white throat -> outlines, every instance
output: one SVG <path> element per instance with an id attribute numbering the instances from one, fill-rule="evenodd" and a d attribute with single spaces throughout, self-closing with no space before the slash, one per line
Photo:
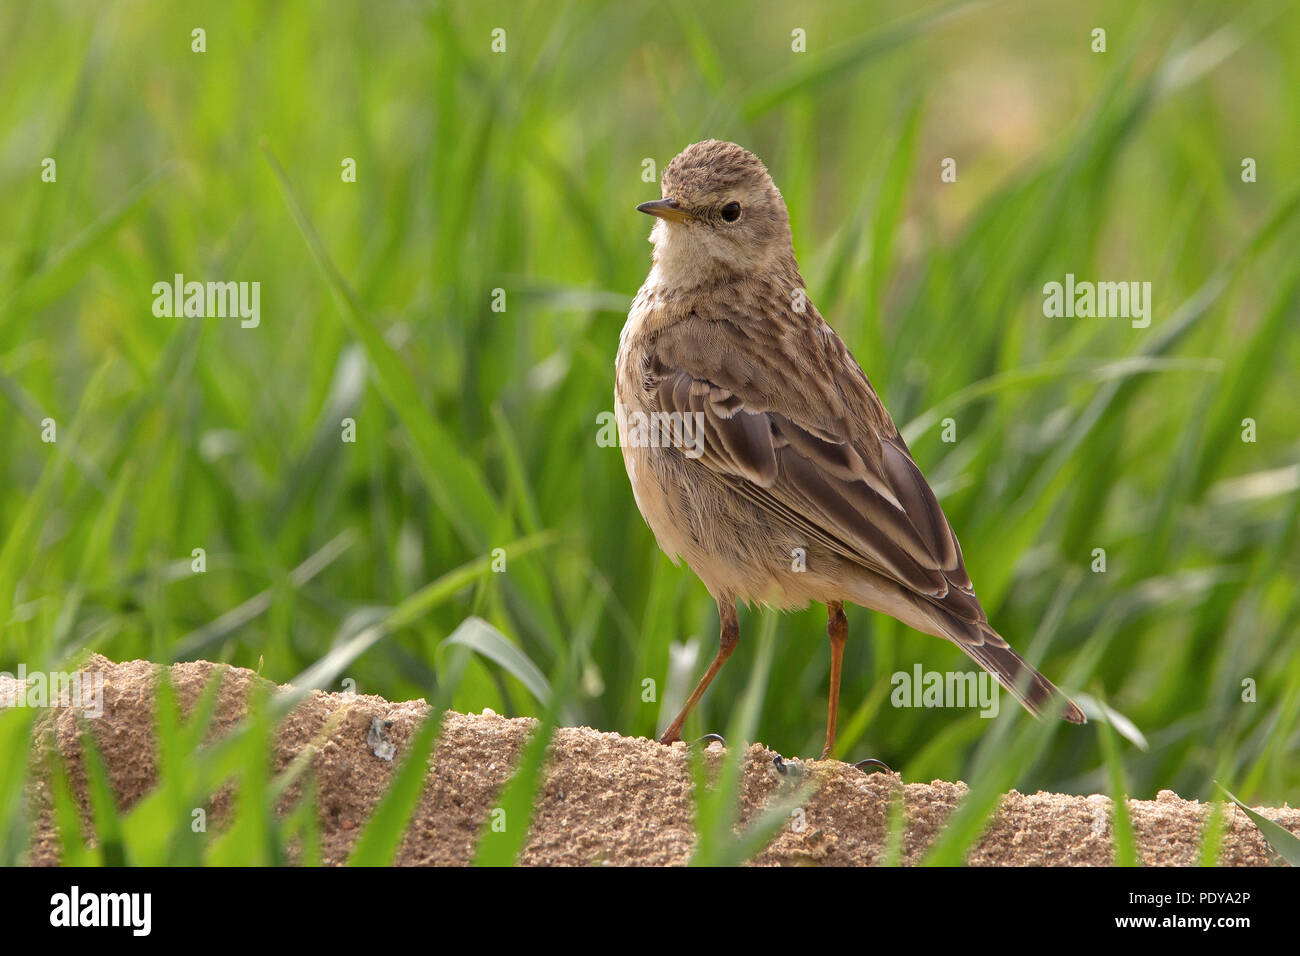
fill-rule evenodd
<path id="1" fill-rule="evenodd" d="M 718 235 L 706 227 L 670 223 L 659 219 L 650 232 L 650 241 L 654 244 L 653 265 L 646 284 L 663 290 L 690 288 L 706 283 L 726 274 L 750 275 L 760 273 L 773 257 L 772 249 L 762 247 L 746 248 L 741 244 Z"/>

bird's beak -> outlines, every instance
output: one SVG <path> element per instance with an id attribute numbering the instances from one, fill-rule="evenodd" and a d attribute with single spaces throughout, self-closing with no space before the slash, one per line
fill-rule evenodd
<path id="1" fill-rule="evenodd" d="M 680 206 L 674 198 L 665 198 L 658 200 L 642 203 L 635 208 L 639 211 L 666 220 L 681 222 L 695 220 L 694 216 Z"/>

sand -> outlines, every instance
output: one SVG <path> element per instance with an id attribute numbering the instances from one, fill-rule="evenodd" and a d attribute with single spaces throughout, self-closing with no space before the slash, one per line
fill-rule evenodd
<path id="1" fill-rule="evenodd" d="M 521 862 L 528 865 L 681 865 L 690 859 L 694 845 L 692 782 L 686 748 L 581 727 L 557 729 L 549 751 L 543 785 Z M 886 859 L 889 807 L 901 787 L 907 811 L 900 861 L 917 863 L 968 789 L 961 782 L 902 783 L 897 774 L 867 773 L 833 760 L 798 763 L 802 777 L 779 773 L 773 752 L 755 744 L 746 753 L 741 820 L 747 820 L 806 779 L 819 785 L 753 862 L 762 865 L 871 865 Z M 376 696 L 312 692 L 282 721 L 275 736 L 274 771 L 281 772 L 306 751 L 317 792 L 322 857 L 330 864 L 343 863 L 369 814 L 388 786 L 428 708 L 424 701 L 391 702 Z M 535 720 L 448 712 L 426 779 L 425 788 L 396 860 L 401 865 L 461 865 L 470 861 L 483 823 L 536 724 Z M 994 822 L 967 858 L 972 865 L 1110 865 L 1113 860 L 1109 797 L 1006 793 Z M 89 722 L 121 809 L 130 807 L 155 786 L 153 692 L 158 666 L 146 661 L 114 663 L 96 655 L 85 668 L 105 674 L 103 716 Z M 1162 791 L 1154 801 L 1128 801 L 1142 863 L 1149 865 L 1196 865 L 1209 805 Z M 29 858 L 33 865 L 57 864 L 59 849 L 40 752 L 53 739 L 67 760 L 74 793 L 88 822 L 77 717 L 67 707 L 44 710 L 34 732 L 32 801 L 35 823 Z M 1237 866 L 1270 865 L 1278 859 L 1244 813 L 1230 807 L 1219 863 Z M 242 717 L 249 688 L 260 679 L 250 670 L 228 669 L 210 735 L 223 734 Z M 218 665 L 202 661 L 172 665 L 172 682 L 187 714 Z M 231 807 L 231 789 L 226 786 L 205 805 L 214 828 L 220 828 Z M 1260 811 L 1293 832 L 1300 833 L 1300 809 L 1279 808 Z M 279 807 L 286 811 L 301 792 L 296 782 Z M 707 759 L 721 759 L 722 745 L 712 744 Z"/>

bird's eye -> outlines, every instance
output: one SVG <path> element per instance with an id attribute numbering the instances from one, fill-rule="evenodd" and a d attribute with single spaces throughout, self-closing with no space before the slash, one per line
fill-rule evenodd
<path id="1" fill-rule="evenodd" d="M 738 202 L 732 201 L 723 206 L 721 210 L 721 214 L 723 219 L 728 222 L 734 222 L 739 219 L 741 210 Z"/>

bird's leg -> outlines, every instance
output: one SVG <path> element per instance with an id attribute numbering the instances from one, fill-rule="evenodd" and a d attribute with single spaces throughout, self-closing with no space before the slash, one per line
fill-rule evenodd
<path id="1" fill-rule="evenodd" d="M 720 626 L 719 648 L 712 663 L 681 710 L 660 739 L 661 743 L 670 744 L 679 740 L 682 726 L 690 713 L 701 698 L 716 675 L 733 651 L 739 640 L 738 618 L 734 604 L 724 605 L 719 601 Z"/>
<path id="2" fill-rule="evenodd" d="M 837 727 L 838 700 L 840 688 L 843 651 L 847 639 L 848 625 L 842 602 L 828 602 L 828 633 L 831 649 L 831 665 L 826 736 L 822 759 L 826 759 L 830 755 L 835 743 Z"/>

